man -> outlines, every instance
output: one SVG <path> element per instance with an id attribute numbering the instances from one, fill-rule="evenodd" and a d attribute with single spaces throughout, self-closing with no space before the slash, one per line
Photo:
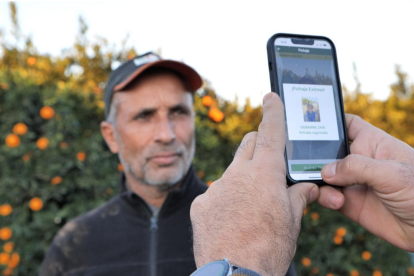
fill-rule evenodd
<path id="1" fill-rule="evenodd" d="M 101 132 L 111 151 L 117 154 L 124 169 L 124 174 L 121 180 L 121 194 L 102 206 L 66 224 L 56 237 L 42 265 L 40 275 L 190 275 L 196 268 L 192 247 L 190 208 L 192 201 L 207 190 L 207 186 L 198 179 L 191 164 L 195 152 L 193 94 L 203 83 L 197 72 L 183 63 L 161 59 L 152 52 L 127 61 L 112 73 L 105 91 L 105 109 L 106 121 L 101 123 Z"/>
<path id="2" fill-rule="evenodd" d="M 284 128 L 284 107 L 276 93 L 269 93 L 264 97 L 263 118 L 257 133 L 250 133 L 245 136 L 231 164 L 220 179 L 213 183 L 206 193 L 197 197 L 191 208 L 191 216 L 194 233 L 194 251 L 197 267 L 201 267 L 193 275 L 226 275 L 211 272 L 212 264 L 224 263 L 223 267 L 236 275 L 284 275 L 294 254 L 302 216 L 306 205 L 316 200 L 323 206 L 339 211 L 377 236 L 404 250 L 414 252 L 414 149 L 371 125 L 354 115 L 347 115 L 348 136 L 351 142 L 351 154 L 342 160 L 325 166 L 322 171 L 323 180 L 328 183 L 340 187 L 324 186 L 320 188 L 313 183 L 302 183 L 286 188 L 286 170 L 284 158 L 285 137 Z"/>
<path id="3" fill-rule="evenodd" d="M 314 122 L 319 121 L 319 117 L 318 119 L 317 114 L 313 109 L 314 107 L 312 103 L 308 102 L 307 105 L 307 110 L 304 116 L 304 121 L 307 122 Z"/>

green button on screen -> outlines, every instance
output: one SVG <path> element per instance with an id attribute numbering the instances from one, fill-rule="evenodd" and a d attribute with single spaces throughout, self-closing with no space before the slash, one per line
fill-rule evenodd
<path id="1" fill-rule="evenodd" d="M 321 171 L 322 167 L 326 164 L 292 164 L 291 167 L 291 171 Z"/>

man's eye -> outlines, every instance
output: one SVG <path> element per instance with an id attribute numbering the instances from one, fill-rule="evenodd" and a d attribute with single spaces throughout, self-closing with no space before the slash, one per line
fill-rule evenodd
<path id="1" fill-rule="evenodd" d="M 180 115 L 185 115 L 189 113 L 185 110 L 180 108 L 175 110 L 174 109 L 173 114 Z"/>
<path id="2" fill-rule="evenodd" d="M 138 120 L 146 120 L 150 119 L 150 118 L 152 114 L 150 113 L 142 113 L 138 115 L 133 119 Z"/>

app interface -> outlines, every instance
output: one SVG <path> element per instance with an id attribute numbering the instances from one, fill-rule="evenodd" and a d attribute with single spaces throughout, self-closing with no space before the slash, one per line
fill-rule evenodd
<path id="1" fill-rule="evenodd" d="M 286 148 L 288 167 L 291 177 L 296 180 L 309 180 L 321 178 L 320 171 L 325 164 L 344 158 L 346 154 L 345 140 L 342 126 L 342 120 L 338 87 L 333 60 L 332 49 L 329 43 L 323 40 L 316 40 L 309 42 L 310 45 L 292 43 L 292 38 L 277 38 L 275 42 L 276 64 L 279 90 L 285 105 L 287 143 Z"/>

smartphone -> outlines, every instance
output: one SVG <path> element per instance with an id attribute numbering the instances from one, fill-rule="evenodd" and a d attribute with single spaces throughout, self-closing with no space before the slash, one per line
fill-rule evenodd
<path id="1" fill-rule="evenodd" d="M 267 47 L 269 70 L 272 91 L 276 92 L 284 103 L 285 109 L 286 143 L 285 154 L 287 170 L 287 180 L 290 185 L 300 182 L 312 182 L 321 185 L 325 184 L 321 176 L 321 170 L 324 165 L 344 158 L 349 152 L 349 147 L 342 94 L 335 47 L 332 41 L 328 37 L 279 33 L 274 35 L 268 40 Z"/>

